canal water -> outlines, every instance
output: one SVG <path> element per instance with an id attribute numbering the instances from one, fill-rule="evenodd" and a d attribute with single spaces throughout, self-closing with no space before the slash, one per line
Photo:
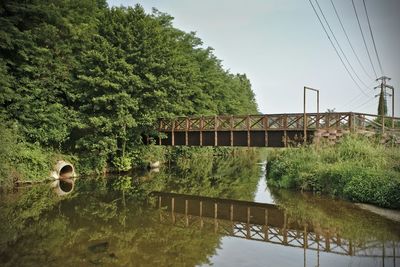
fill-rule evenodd
<path id="1" fill-rule="evenodd" d="M 265 175 L 265 162 L 236 160 L 217 160 L 212 163 L 208 169 L 201 165 L 199 171 L 193 168 L 164 168 L 155 171 L 103 178 L 82 178 L 75 181 L 74 190 L 69 194 L 58 196 L 46 185 L 18 189 L 13 192 L 0 194 L 0 266 L 229 266 L 400 266 L 400 223 L 363 210 L 348 202 L 308 194 L 268 189 Z"/>

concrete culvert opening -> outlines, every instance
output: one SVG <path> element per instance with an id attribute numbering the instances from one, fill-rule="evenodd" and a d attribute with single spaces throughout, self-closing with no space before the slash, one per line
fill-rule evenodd
<path id="1" fill-rule="evenodd" d="M 60 169 L 59 174 L 60 179 L 68 179 L 72 177 L 74 172 L 74 170 L 72 166 L 73 165 L 66 165 L 64 166 Z"/>
<path id="2" fill-rule="evenodd" d="M 54 178 L 56 180 L 69 179 L 75 177 L 76 175 L 74 166 L 70 163 L 66 161 L 62 160 L 59 160 L 54 167 L 50 174 L 50 177 Z"/>
<path id="3" fill-rule="evenodd" d="M 62 160 L 58 160 L 52 171 L 50 173 L 50 178 L 54 179 L 50 186 L 53 188 L 57 195 L 61 196 L 66 195 L 70 193 L 74 190 L 75 180 L 76 175 L 74 167 L 72 164 L 66 161 Z"/>

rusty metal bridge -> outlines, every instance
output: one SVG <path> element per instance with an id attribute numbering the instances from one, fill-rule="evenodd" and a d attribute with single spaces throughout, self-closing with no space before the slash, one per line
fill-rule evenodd
<path id="1" fill-rule="evenodd" d="M 396 117 L 385 117 L 369 114 L 348 112 L 346 113 L 307 113 L 285 114 L 273 114 L 238 116 L 211 116 L 189 117 L 179 117 L 172 119 L 159 119 L 156 129 L 160 135 L 155 138 L 146 138 L 145 142 L 148 143 L 152 142 L 158 145 L 179 146 L 234 146 L 257 147 L 286 147 L 294 144 L 311 143 L 315 136 L 333 133 L 340 135 L 347 132 L 360 132 L 364 131 L 376 133 L 391 132 L 400 130 L 400 118 Z"/>
<path id="2" fill-rule="evenodd" d="M 276 205 L 253 202 L 195 196 L 160 192 L 151 193 L 156 199 L 157 206 L 160 210 L 160 222 L 184 228 L 190 227 L 199 229 L 212 231 L 217 234 L 287 246 L 301 248 L 305 250 L 313 250 L 318 252 L 327 252 L 341 255 L 367 257 L 380 257 L 393 259 L 394 267 L 400 258 L 398 240 L 390 241 L 373 240 L 363 241 L 349 239 L 341 236 L 340 229 L 333 227 L 327 227 L 314 222 L 301 222 L 290 217 L 284 209 L 280 209 Z"/>

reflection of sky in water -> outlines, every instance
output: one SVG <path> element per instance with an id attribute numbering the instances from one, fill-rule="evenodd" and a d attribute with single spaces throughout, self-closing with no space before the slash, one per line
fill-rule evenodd
<path id="1" fill-rule="evenodd" d="M 371 267 L 382 266 L 382 258 L 368 258 L 358 257 L 340 256 L 324 252 L 320 252 L 318 258 L 318 252 L 307 250 L 305 256 L 306 262 L 304 262 L 304 250 L 297 248 L 288 247 L 261 242 L 240 239 L 232 237 L 222 237 L 221 244 L 215 255 L 211 257 L 210 262 L 214 266 L 250 266 L 254 267 L 261 266 L 283 266 L 287 267 L 310 266 L 354 266 Z M 385 266 L 393 266 L 393 259 L 385 259 Z M 400 264 L 399 259 L 395 264 Z"/>
<path id="2" fill-rule="evenodd" d="M 265 176 L 266 178 L 266 162 L 264 162 L 260 164 L 261 171 L 260 172 L 260 178 L 258 182 L 257 189 L 254 200 L 256 202 L 264 203 L 275 204 L 275 202 L 272 197 L 270 192 L 267 186 Z"/>

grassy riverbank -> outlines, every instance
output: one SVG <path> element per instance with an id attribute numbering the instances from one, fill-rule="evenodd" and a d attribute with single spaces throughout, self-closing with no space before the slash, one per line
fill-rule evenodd
<path id="1" fill-rule="evenodd" d="M 386 147 L 373 140 L 361 137 L 347 136 L 339 144 L 332 146 L 326 144 L 319 147 L 311 146 L 300 148 L 291 148 L 273 153 L 269 156 L 268 173 L 268 184 L 273 187 L 286 188 L 318 192 L 346 198 L 356 202 L 370 203 L 384 207 L 400 209 L 400 149 Z"/>

